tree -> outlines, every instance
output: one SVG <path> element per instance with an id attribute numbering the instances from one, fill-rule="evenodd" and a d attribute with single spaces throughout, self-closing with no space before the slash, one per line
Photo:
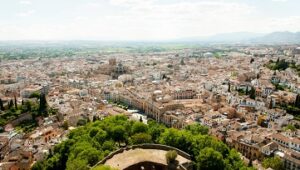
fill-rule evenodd
<path id="1" fill-rule="evenodd" d="M 171 150 L 167 152 L 165 156 L 168 164 L 173 163 L 175 163 L 177 156 L 177 152 L 175 150 Z"/>
<path id="2" fill-rule="evenodd" d="M 68 121 L 64 121 L 62 126 L 66 131 L 68 129 L 69 125 L 68 126 Z"/>
<path id="3" fill-rule="evenodd" d="M 93 121 L 94 122 L 100 119 L 99 118 L 98 116 L 94 115 L 93 118 L 92 122 Z"/>
<path id="4" fill-rule="evenodd" d="M 250 63 L 250 64 L 254 62 L 254 58 L 251 58 Z"/>
<path id="5" fill-rule="evenodd" d="M 166 155 L 165 155 L 168 166 L 167 167 L 168 170 L 176 170 L 178 166 L 178 163 L 180 163 L 176 160 L 177 156 L 177 152 L 175 150 L 171 150 L 167 152 Z"/>
<path id="6" fill-rule="evenodd" d="M 125 132 L 126 134 L 126 131 L 124 127 L 120 125 L 117 125 L 119 126 L 115 126 L 112 130 L 112 134 L 111 135 L 113 139 L 119 143 L 120 146 L 120 142 L 124 141 L 126 137 Z"/>
<path id="7" fill-rule="evenodd" d="M 289 67 L 289 63 L 284 60 L 286 59 L 283 59 L 278 62 L 280 63 L 276 63 L 276 69 L 279 70 L 284 70 L 288 68 Z"/>
<path id="8" fill-rule="evenodd" d="M 260 77 L 260 73 L 258 73 L 256 77 L 258 80 Z"/>
<path id="9" fill-rule="evenodd" d="M 300 94 L 297 94 L 295 102 L 294 106 L 295 104 L 295 108 L 296 107 L 300 108 Z"/>
<path id="10" fill-rule="evenodd" d="M 145 133 L 149 130 L 148 129 L 147 125 L 141 122 L 134 122 L 133 126 L 132 127 L 132 134 L 141 133 Z"/>
<path id="11" fill-rule="evenodd" d="M 158 142 L 158 139 L 162 133 L 163 133 L 166 128 L 166 127 L 162 125 L 150 120 L 149 122 L 148 120 L 148 125 L 149 129 L 148 127 L 149 130 L 148 131 L 151 136 L 153 141 L 156 142 Z"/>
<path id="12" fill-rule="evenodd" d="M 166 129 L 160 136 L 159 143 L 172 146 L 182 150 L 186 152 L 191 152 L 192 148 L 193 148 L 192 143 L 193 136 L 190 132 L 186 131 L 182 131 L 172 128 L 168 129 Z"/>
<path id="13" fill-rule="evenodd" d="M 35 98 L 39 99 L 41 94 L 38 92 L 34 92 L 28 97 L 31 98 Z"/>
<path id="14" fill-rule="evenodd" d="M 240 170 L 240 168 L 244 166 L 244 162 L 242 161 L 240 156 L 238 152 L 236 150 L 232 149 L 231 149 L 227 157 L 224 162 L 225 162 L 226 168 L 227 169 L 236 170 Z"/>
<path id="15" fill-rule="evenodd" d="M 15 109 L 17 110 L 18 109 L 17 104 L 17 99 L 15 94 L 14 96 L 14 101 Z"/>
<path id="16" fill-rule="evenodd" d="M 173 65 L 172 64 L 168 64 L 167 67 L 169 68 L 173 68 Z"/>
<path id="17" fill-rule="evenodd" d="M 196 166 L 198 170 L 203 170 L 212 169 L 221 170 L 225 168 L 225 167 L 222 154 L 220 152 L 213 150 L 215 149 L 209 148 L 203 148 L 205 149 L 201 150 L 199 156 L 196 157 Z"/>
<path id="18" fill-rule="evenodd" d="M 228 86 L 228 92 L 231 92 L 231 85 L 229 81 Z"/>
<path id="19" fill-rule="evenodd" d="M 278 156 L 274 156 L 276 157 L 266 158 L 264 159 L 262 163 L 263 167 L 266 168 L 271 168 L 275 170 L 284 170 L 284 167 L 283 162 Z"/>
<path id="20" fill-rule="evenodd" d="M 262 124 L 264 120 L 264 116 L 263 115 L 259 115 L 257 121 L 257 125 L 262 126 Z"/>
<path id="21" fill-rule="evenodd" d="M 106 140 L 102 145 L 102 149 L 105 150 L 111 151 L 115 149 L 116 148 L 115 143 L 114 141 L 110 140 Z"/>
<path id="22" fill-rule="evenodd" d="M 269 107 L 269 109 L 273 109 L 273 99 L 271 97 L 270 101 L 268 109 Z"/>
<path id="23" fill-rule="evenodd" d="M 87 166 L 87 160 L 83 159 L 74 159 L 72 160 L 67 162 L 67 166 L 66 170 L 89 170 L 89 168 Z M 59 167 L 58 169 L 60 169 Z"/>
<path id="24" fill-rule="evenodd" d="M 248 165 L 249 166 L 253 166 L 253 163 L 252 159 L 250 159 Z"/>
<path id="25" fill-rule="evenodd" d="M 203 126 L 197 123 L 191 125 L 189 125 L 185 127 L 185 130 L 190 131 L 193 135 L 197 135 L 200 134 L 204 135 L 208 134 L 209 128 L 205 126 Z"/>
<path id="26" fill-rule="evenodd" d="M 91 166 L 95 165 L 100 159 L 101 154 L 100 151 L 93 147 L 90 147 L 86 149 L 78 154 L 78 158 L 76 158 L 76 159 L 80 158 L 79 159 L 85 160 L 83 159 L 87 160 L 88 165 Z"/>
<path id="27" fill-rule="evenodd" d="M 235 152 L 229 149 L 225 144 L 206 134 L 206 130 L 203 130 L 203 127 L 199 125 L 192 125 L 183 130 L 168 128 L 161 124 L 159 124 L 154 121 L 148 121 L 148 125 L 142 124 L 137 124 L 133 121 L 129 121 L 127 117 L 123 116 L 109 116 L 111 117 L 106 117 L 102 120 L 89 123 L 70 131 L 68 135 L 68 139 L 55 146 L 52 154 L 47 157 L 47 159 L 41 162 L 43 169 L 51 170 L 58 169 L 68 169 L 66 170 L 77 169 L 82 170 L 89 169 L 105 156 L 114 151 L 120 148 L 120 142 L 125 142 L 129 141 L 132 144 L 147 143 L 151 142 L 173 146 L 186 152 L 192 156 L 193 164 L 197 165 L 198 169 L 230 169 L 237 170 L 237 166 L 242 170 L 246 170 L 246 167 L 239 158 L 239 155 Z M 175 160 L 175 164 L 169 164 L 167 168 L 170 169 L 174 169 L 178 167 Z M 144 131 L 141 133 L 131 133 L 133 132 Z"/>
<path id="28" fill-rule="evenodd" d="M 290 124 L 288 124 L 285 128 L 284 126 L 284 130 L 287 130 L 296 131 L 297 129 L 294 125 Z"/>
<path id="29" fill-rule="evenodd" d="M 131 138 L 133 144 L 139 144 L 148 143 L 152 143 L 152 139 L 150 135 L 145 133 L 136 133 L 138 134 L 134 134 Z"/>
<path id="30" fill-rule="evenodd" d="M 11 109 L 12 108 L 14 104 L 13 100 L 10 100 L 8 105 L 8 109 Z"/>
<path id="31" fill-rule="evenodd" d="M 77 121 L 77 126 L 82 126 L 86 124 L 87 124 L 87 119 L 84 119 L 82 118 Z"/>
<path id="32" fill-rule="evenodd" d="M 107 137 L 107 132 L 101 129 L 98 130 L 96 135 L 94 135 L 94 137 L 98 143 L 102 144 L 103 143 L 104 143 Z"/>
<path id="33" fill-rule="evenodd" d="M 2 99 L 0 97 L 0 110 L 4 111 L 4 107 Z"/>
<path id="34" fill-rule="evenodd" d="M 178 140 L 179 138 L 180 133 L 179 132 L 177 129 L 171 128 L 172 129 L 167 129 L 161 134 L 159 139 L 159 143 L 172 146 L 175 147 L 179 147 L 179 145 L 181 145 Z"/>
<path id="35" fill-rule="evenodd" d="M 94 137 L 98 132 L 100 129 L 96 127 L 94 127 L 90 129 L 89 134 L 90 137 Z"/>
<path id="36" fill-rule="evenodd" d="M 46 163 L 45 168 L 45 169 L 50 170 L 55 170 L 60 168 L 61 167 L 60 156 L 59 154 L 56 154 L 50 158 L 49 159 Z"/>
<path id="37" fill-rule="evenodd" d="M 43 170 L 44 168 L 43 169 L 43 164 L 41 162 L 37 162 L 32 166 L 31 170 Z"/>
<path id="38" fill-rule="evenodd" d="M 182 57 L 180 63 L 181 65 L 185 65 L 184 60 Z"/>
<path id="39" fill-rule="evenodd" d="M 46 95 L 42 93 L 40 96 L 39 111 L 40 114 L 46 114 L 47 112 L 47 106 Z"/>
<path id="40" fill-rule="evenodd" d="M 245 94 L 248 95 L 249 93 L 249 89 L 247 85 Z"/>
<path id="41" fill-rule="evenodd" d="M 254 93 L 256 93 L 255 88 L 251 87 L 251 89 L 249 93 L 250 93 L 249 97 L 252 99 L 255 99 L 256 98 L 256 94 Z"/>

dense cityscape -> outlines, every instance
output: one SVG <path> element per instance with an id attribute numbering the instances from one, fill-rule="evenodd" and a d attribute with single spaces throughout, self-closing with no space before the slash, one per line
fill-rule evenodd
<path id="1" fill-rule="evenodd" d="M 42 0 L 2 0 L 0 7 L 0 170 L 300 170 L 300 0 L 294 0 Z"/>
<path id="2" fill-rule="evenodd" d="M 1 61 L 0 99 L 1 113 L 1 169 L 19 168 L 24 170 L 41 163 L 47 169 L 56 169 L 60 166 L 54 160 L 57 145 L 61 147 L 70 141 L 71 136 L 84 130 L 88 136 L 77 140 L 89 143 L 95 136 L 97 140 L 104 140 L 106 135 L 114 136 L 113 130 L 103 129 L 93 129 L 94 126 L 107 119 L 112 116 L 123 115 L 122 121 L 130 120 L 128 125 L 138 128 L 144 133 L 127 132 L 126 123 L 117 124 L 112 126 L 120 127 L 120 134 L 111 140 L 119 141 L 119 145 L 102 141 L 98 147 L 94 143 L 90 144 L 74 143 L 67 146 L 77 151 L 78 147 L 86 147 L 92 150 L 81 158 L 69 155 L 62 164 L 68 169 L 75 169 L 71 166 L 79 166 L 83 169 L 93 166 L 112 151 L 131 144 L 154 143 L 171 145 L 191 154 L 190 147 L 182 147 L 185 141 L 176 141 L 176 136 L 172 139 L 164 139 L 165 135 L 172 136 L 173 129 L 161 130 L 167 128 L 186 129 L 177 133 L 184 133 L 209 135 L 209 139 L 223 146 L 231 153 L 230 148 L 234 149 L 235 154 L 240 153 L 240 160 L 247 166 L 260 169 L 275 158 L 286 169 L 299 169 L 299 160 L 300 142 L 299 138 L 300 88 L 299 79 L 300 63 L 300 48 L 294 45 L 278 46 L 257 46 L 219 45 L 193 48 L 175 49 L 169 49 L 158 52 L 132 53 L 114 53 L 110 54 L 94 53 L 87 56 L 80 54 L 74 56 L 15 59 Z M 225 159 L 228 153 L 224 154 L 215 145 L 211 146 L 221 153 Z M 89 153 L 96 157 L 92 160 L 82 161 L 90 158 Z M 134 123 L 131 121 L 143 122 L 146 126 Z M 101 145 L 109 146 L 108 150 L 102 149 Z M 59 157 L 57 161 L 64 158 Z M 188 140 L 186 145 L 190 145 Z"/>

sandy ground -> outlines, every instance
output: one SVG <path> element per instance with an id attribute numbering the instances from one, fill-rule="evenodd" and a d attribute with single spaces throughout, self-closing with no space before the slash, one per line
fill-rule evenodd
<path id="1" fill-rule="evenodd" d="M 125 151 L 122 153 L 115 155 L 110 159 L 105 162 L 105 165 L 108 165 L 112 167 L 120 169 L 120 170 L 125 168 L 131 165 L 141 162 L 147 161 L 159 163 L 166 165 L 167 165 L 166 159 L 165 158 L 165 154 L 168 152 L 163 150 L 149 149 L 143 149 L 137 148 L 137 149 Z M 177 157 L 177 161 L 179 161 L 179 164 L 186 163 L 184 162 L 189 162 L 189 160 L 179 155 Z"/>

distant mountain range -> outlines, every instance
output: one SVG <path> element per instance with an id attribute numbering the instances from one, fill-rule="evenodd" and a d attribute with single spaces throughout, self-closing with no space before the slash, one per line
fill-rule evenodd
<path id="1" fill-rule="evenodd" d="M 294 32 L 272 32 L 274 33 L 267 34 L 261 37 L 259 37 L 252 39 L 252 42 L 263 43 L 300 43 L 300 32 L 292 33 Z"/>
<path id="2" fill-rule="evenodd" d="M 52 47 L 62 46 L 75 47 L 81 46 L 88 47 L 102 47 L 115 46 L 119 47 L 134 46 L 154 46 L 160 44 L 170 44 L 174 43 L 193 44 L 195 43 L 200 44 L 300 44 L 300 32 L 293 32 L 285 31 L 283 32 L 262 33 L 242 32 L 226 33 L 211 35 L 213 36 L 190 37 L 177 39 L 156 41 L 145 40 L 135 41 L 112 41 L 90 40 L 59 40 L 55 41 L 31 40 L 24 40 L 0 41 L 0 48 L 12 45 L 26 46 L 33 47 L 41 47 L 39 46 Z"/>
<path id="3" fill-rule="evenodd" d="M 247 32 L 226 33 L 222 34 L 217 34 L 212 36 L 200 37 L 196 37 L 184 38 L 176 40 L 176 41 L 187 42 L 193 42 L 214 43 L 251 43 L 272 44 L 289 44 L 300 43 L 300 32 L 289 32 L 285 31 L 287 32 L 275 32 L 267 34 L 263 34 Z"/>

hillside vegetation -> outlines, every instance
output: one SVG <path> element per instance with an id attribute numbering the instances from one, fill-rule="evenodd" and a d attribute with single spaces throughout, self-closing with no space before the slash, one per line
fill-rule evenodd
<path id="1" fill-rule="evenodd" d="M 32 169 L 37 170 L 56 170 L 60 169 L 75 170 L 73 169 L 82 170 L 89 169 L 111 152 L 123 146 L 135 144 L 148 143 L 157 143 L 172 146 L 191 154 L 195 169 L 224 169 L 228 170 L 249 169 L 242 161 L 238 153 L 234 150 L 229 148 L 223 143 L 213 137 L 208 135 L 208 129 L 198 124 L 191 125 L 187 126 L 184 130 L 180 130 L 166 127 L 153 121 L 149 121 L 148 125 L 138 122 L 129 120 L 124 116 L 113 116 L 100 121 L 91 122 L 70 132 L 67 140 L 57 145 L 45 161 L 36 163 Z"/>

